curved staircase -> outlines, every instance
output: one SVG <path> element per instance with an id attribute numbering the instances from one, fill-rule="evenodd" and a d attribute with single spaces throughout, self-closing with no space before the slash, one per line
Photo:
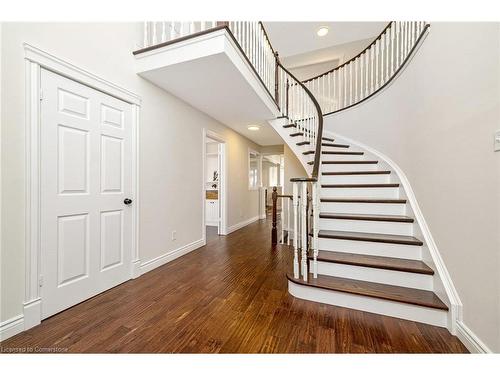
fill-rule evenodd
<path id="1" fill-rule="evenodd" d="M 299 298 L 446 327 L 452 330 L 451 304 L 427 246 L 421 235 L 422 231 L 414 216 L 405 191 L 396 172 L 389 164 L 372 153 L 324 131 L 318 126 L 312 130 L 306 124 L 315 111 L 298 114 L 282 110 L 283 119 L 271 123 L 310 173 L 308 177 L 292 179 L 294 185 L 294 227 L 293 231 L 294 267 L 287 275 L 290 293 Z M 429 25 L 424 23 L 391 22 L 370 46 L 346 63 L 337 68 L 301 83 L 307 88 L 306 93 L 297 98 L 297 92 L 287 93 L 286 105 L 299 103 L 308 93 L 319 106 L 318 116 L 351 108 L 381 91 L 399 74 L 425 36 Z M 307 136 L 314 131 L 318 132 L 316 143 Z M 312 199 L 305 199 L 304 195 L 310 195 Z"/>
<path id="2" fill-rule="evenodd" d="M 319 206 L 317 266 L 317 277 L 310 273 L 307 278 L 295 278 L 292 272 L 287 275 L 290 293 L 299 298 L 417 321 L 444 327 L 448 327 L 448 301 L 444 302 L 434 291 L 435 270 L 423 261 L 424 241 L 416 235 L 418 229 L 404 191 L 395 172 L 382 161 L 358 147 L 328 136 L 327 147 L 322 147 L 322 164 L 319 191 Z M 314 251 L 309 249 L 307 256 L 310 271 L 314 268 Z M 312 159 L 314 151 L 304 150 L 301 157 Z M 307 159 L 307 164 L 311 165 L 312 161 Z"/>

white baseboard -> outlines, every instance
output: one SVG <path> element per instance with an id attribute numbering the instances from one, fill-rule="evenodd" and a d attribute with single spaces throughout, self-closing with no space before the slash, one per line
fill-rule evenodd
<path id="1" fill-rule="evenodd" d="M 246 226 L 260 219 L 258 214 L 257 216 L 236 224 L 229 227 L 228 226 L 227 234 L 229 234 Z"/>
<path id="2" fill-rule="evenodd" d="M 23 331 L 24 329 L 24 316 L 21 314 L 5 321 L 0 323 L 0 341 L 7 339 Z"/>
<path id="3" fill-rule="evenodd" d="M 141 263 L 139 259 L 136 260 L 132 262 L 131 278 L 134 279 L 138 278 L 141 274 L 141 268 L 140 270 Z"/>
<path id="4" fill-rule="evenodd" d="M 23 304 L 24 326 L 24 330 L 27 330 L 35 326 L 40 324 L 42 312 L 41 311 L 41 298 L 37 298 L 37 299 L 27 302 Z"/>
<path id="5" fill-rule="evenodd" d="M 155 258 L 140 264 L 140 273 L 141 275 L 146 273 L 175 259 L 205 245 L 206 243 L 205 239 L 200 239 L 174 250 Z"/>
<path id="6" fill-rule="evenodd" d="M 456 335 L 459 339 L 466 347 L 471 353 L 479 353 L 483 354 L 488 353 L 492 353 L 492 352 L 485 343 L 481 341 L 469 327 L 467 327 L 463 321 L 456 321 Z"/>
<path id="7" fill-rule="evenodd" d="M 266 214 L 261 214 L 263 215 L 260 215 L 259 219 L 266 219 L 267 215 L 266 217 Z"/>

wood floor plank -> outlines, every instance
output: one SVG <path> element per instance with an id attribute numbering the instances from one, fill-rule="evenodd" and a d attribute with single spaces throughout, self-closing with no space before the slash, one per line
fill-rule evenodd
<path id="1" fill-rule="evenodd" d="M 330 353 L 393 353 L 466 352 L 465 347 L 445 329 L 379 315 L 296 299 L 288 293 L 286 275 L 291 266 L 292 250 L 286 246 L 271 247 L 270 220 L 262 220 L 226 236 L 212 236 L 207 239 L 207 245 L 135 279 L 124 283 L 43 321 L 40 325 L 0 343 L 1 352 L 16 348 L 37 347 L 58 347 L 74 353 Z"/>

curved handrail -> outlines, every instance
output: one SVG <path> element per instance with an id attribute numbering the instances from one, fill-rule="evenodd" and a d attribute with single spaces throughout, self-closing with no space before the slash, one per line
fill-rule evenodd
<path id="1" fill-rule="evenodd" d="M 322 140 L 323 126 L 323 116 L 321 108 L 318 102 L 310 90 L 287 69 L 280 63 L 282 62 L 277 61 L 278 67 L 282 69 L 286 74 L 295 81 L 294 85 L 299 85 L 303 89 L 310 99 L 314 105 L 315 109 L 317 113 L 318 123 L 316 134 L 315 156 L 314 161 L 312 172 L 310 178 L 295 178 L 291 179 L 292 182 L 297 181 L 317 181 L 319 172 L 321 153 Z"/>
<path id="2" fill-rule="evenodd" d="M 379 40 L 386 31 L 391 25 L 394 21 L 390 21 L 384 28 L 378 36 L 363 50 L 355 56 L 350 59 L 342 64 L 325 72 L 313 77 L 307 79 L 301 82 L 306 83 L 334 71 L 339 69 L 353 61 L 364 53 L 373 45 L 374 45 L 377 40 Z"/>
<path id="3" fill-rule="evenodd" d="M 307 80 L 303 82 L 318 100 L 324 114 L 327 115 L 341 111 L 361 103 L 368 99 L 388 85 L 396 76 L 397 76 L 425 35 L 427 30 L 431 26 L 427 22 L 419 21 L 391 21 L 377 38 L 360 53 L 345 63 L 335 68 Z"/>

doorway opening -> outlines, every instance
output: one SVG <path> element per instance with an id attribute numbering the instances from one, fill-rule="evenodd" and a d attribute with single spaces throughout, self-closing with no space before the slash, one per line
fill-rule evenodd
<path id="1" fill-rule="evenodd" d="M 226 212 L 226 169 L 225 150 L 226 144 L 224 139 L 218 134 L 205 129 L 203 140 L 203 216 L 203 230 L 205 239 L 210 239 L 218 235 L 227 235 Z"/>
<path id="2" fill-rule="evenodd" d="M 270 215 L 272 210 L 272 196 L 273 188 L 276 187 L 279 195 L 283 194 L 284 168 L 284 154 L 262 154 L 262 177 L 263 199 L 264 204 L 263 209 L 266 216 Z M 281 211 L 281 199 L 278 198 L 277 205 L 278 215 Z"/>

